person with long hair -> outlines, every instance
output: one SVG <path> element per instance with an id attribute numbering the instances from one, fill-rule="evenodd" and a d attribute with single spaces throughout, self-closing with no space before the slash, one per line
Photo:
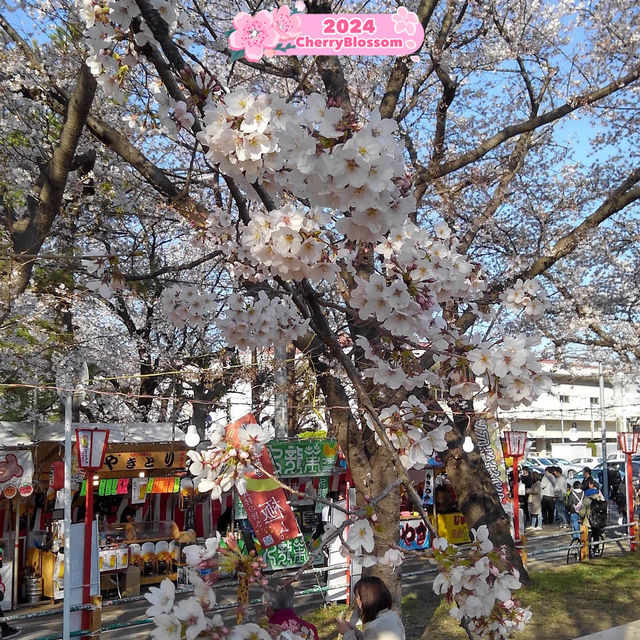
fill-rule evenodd
<path id="1" fill-rule="evenodd" d="M 354 590 L 355 601 L 360 613 L 360 619 L 363 623 L 362 632 L 349 622 L 340 618 L 336 620 L 339 632 L 343 635 L 344 640 L 405 640 L 405 630 L 399 615 L 392 608 L 393 603 L 391 595 L 386 585 L 380 578 L 374 576 L 362 577 L 356 584 Z"/>

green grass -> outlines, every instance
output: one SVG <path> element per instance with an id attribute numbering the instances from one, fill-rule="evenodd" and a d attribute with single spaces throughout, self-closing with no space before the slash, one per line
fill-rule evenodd
<path id="1" fill-rule="evenodd" d="M 568 640 L 640 619 L 640 554 L 627 554 L 531 573 L 532 585 L 515 592 L 522 605 L 531 607 L 533 616 L 531 622 L 524 631 L 514 635 L 514 640 Z M 441 602 L 423 635 L 424 640 L 466 640 L 466 634 L 448 614 L 449 605 Z M 412 638 L 420 638 L 420 633 L 416 628 L 417 634 Z"/>
<path id="2" fill-rule="evenodd" d="M 640 553 L 598 559 L 585 563 L 562 565 L 552 569 L 531 573 L 532 584 L 514 593 L 523 605 L 531 607 L 533 616 L 525 631 L 515 634 L 514 640 L 568 640 L 640 619 Z M 467 640 L 466 634 L 448 614 L 450 606 L 435 595 L 429 586 L 425 584 L 424 588 L 406 593 L 401 601 L 407 640 Z M 345 605 L 333 605 L 302 616 L 317 626 L 321 640 L 334 640 L 338 637 L 334 619 L 346 610 Z"/>
<path id="3" fill-rule="evenodd" d="M 325 608 L 318 609 L 307 615 L 302 616 L 307 620 L 312 623 L 317 627 L 320 640 L 335 640 L 338 636 L 337 628 L 335 624 L 335 618 L 347 611 L 347 605 L 332 605 Z"/>

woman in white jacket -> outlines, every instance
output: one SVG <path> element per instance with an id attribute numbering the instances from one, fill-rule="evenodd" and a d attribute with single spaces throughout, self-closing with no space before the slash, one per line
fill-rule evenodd
<path id="1" fill-rule="evenodd" d="M 362 632 L 345 620 L 337 619 L 338 630 L 343 636 L 344 640 L 405 640 L 405 632 L 403 624 L 398 614 L 391 609 L 393 603 L 391 595 L 385 584 L 380 578 L 370 576 L 363 578 L 356 583 L 354 590 L 356 604 L 360 612 L 360 618 L 363 623 L 363 628 Z"/>

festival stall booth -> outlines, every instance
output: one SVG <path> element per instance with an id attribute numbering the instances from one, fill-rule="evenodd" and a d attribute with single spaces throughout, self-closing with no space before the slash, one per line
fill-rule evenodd
<path id="1" fill-rule="evenodd" d="M 181 483 L 186 475 L 186 447 L 183 433 L 169 424 L 140 424 L 94 425 L 84 423 L 75 426 L 86 428 L 100 427 L 109 429 L 110 435 L 102 467 L 95 472 L 95 478 L 90 487 L 94 498 L 101 588 L 131 594 L 139 593 L 140 585 L 157 583 L 168 577 L 175 580 L 180 559 L 180 545 L 195 538 L 196 533 L 207 536 L 211 529 L 211 515 L 206 503 L 183 505 L 180 496 Z M 64 554 L 63 492 L 58 489 L 64 481 L 64 465 L 63 426 L 54 424 L 45 426 L 38 431 L 39 442 L 30 446 L 35 464 L 34 483 L 36 490 L 28 503 L 21 533 L 27 544 L 20 555 L 20 565 L 14 573 L 24 592 L 29 590 L 29 580 L 37 580 L 41 587 L 26 600 L 38 601 L 42 596 L 55 599 L 63 597 Z M 76 468 L 77 455 L 74 444 L 72 475 L 72 523 L 83 522 L 87 484 L 82 471 Z M 0 449 L 0 464 L 3 455 Z"/>
<path id="2" fill-rule="evenodd" d="M 409 475 L 418 494 L 422 499 L 422 505 L 436 531 L 438 536 L 446 538 L 449 543 L 456 544 L 470 542 L 469 531 L 463 515 L 459 510 L 454 491 L 439 459 L 437 455 L 430 459 L 426 470 L 410 470 Z M 429 530 L 416 511 L 411 511 L 410 502 L 405 494 L 401 491 L 401 512 L 399 526 L 399 547 L 408 550 L 422 550 L 431 548 L 432 542 Z"/>
<path id="3" fill-rule="evenodd" d="M 425 471 L 411 471 L 410 476 L 423 500 L 423 507 L 429 516 L 439 537 L 446 538 L 450 544 L 463 544 L 471 541 L 468 525 L 458 506 L 455 493 L 438 456 L 431 458 Z M 481 418 L 475 420 L 473 427 L 476 438 L 476 445 L 505 509 L 509 513 L 508 487 L 505 462 L 499 436 L 497 422 Z M 399 547 L 406 549 L 415 550 L 431 548 L 432 542 L 429 531 L 417 513 L 409 510 L 408 501 L 404 498 L 399 526 Z"/>
<path id="4" fill-rule="evenodd" d="M 0 447 L 0 590 L 3 596 L 0 606 L 3 610 L 11 609 L 17 603 L 21 586 L 18 580 L 21 571 L 25 542 L 28 507 L 33 498 L 34 490 L 33 478 L 34 470 L 32 447 L 15 443 L 8 438 L 7 447 Z M 37 593 L 41 583 L 37 580 L 30 580 L 29 593 Z"/>

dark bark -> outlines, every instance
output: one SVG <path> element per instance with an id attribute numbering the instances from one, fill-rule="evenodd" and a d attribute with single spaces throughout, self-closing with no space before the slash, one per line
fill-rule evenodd
<path id="1" fill-rule="evenodd" d="M 63 196 L 70 172 L 77 168 L 85 168 L 87 161 L 86 154 L 81 160 L 75 158 L 76 150 L 91 107 L 97 85 L 87 66 L 82 64 L 74 91 L 70 99 L 58 143 L 51 157 L 42 167 L 32 192 L 27 197 L 27 216 L 18 220 L 12 217 L 10 210 L 3 210 L 4 223 L 10 235 L 16 257 L 16 261 L 11 274 L 6 274 L 10 279 L 12 296 L 20 295 L 26 288 L 30 279 L 35 258 L 49 234 L 53 224 L 61 209 Z"/>
<path id="2" fill-rule="evenodd" d="M 467 419 L 463 414 L 447 437 L 449 449 L 442 454 L 448 479 L 452 482 L 459 508 L 465 518 L 469 529 L 487 525 L 491 540 L 495 547 L 504 546 L 509 560 L 520 573 L 521 581 L 528 583 L 529 577 L 515 546 L 510 529 L 510 521 L 503 508 L 500 499 L 482 458 L 477 448 L 469 453 L 464 452 L 461 447 L 464 433 L 469 433 L 475 442 L 473 429 L 467 427 Z"/>
<path id="3" fill-rule="evenodd" d="M 297 433 L 297 396 L 295 360 L 296 350 L 295 344 L 291 343 L 287 346 L 285 362 L 287 399 L 287 429 L 288 437 L 293 438 Z"/>

